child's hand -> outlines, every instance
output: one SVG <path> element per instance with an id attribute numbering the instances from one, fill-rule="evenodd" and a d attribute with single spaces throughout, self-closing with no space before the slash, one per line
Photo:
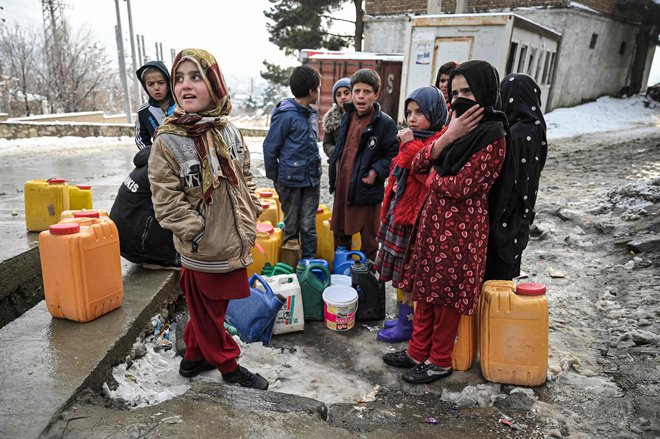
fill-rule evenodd
<path id="1" fill-rule="evenodd" d="M 452 142 L 453 142 L 462 137 L 471 131 L 480 123 L 484 116 L 484 108 L 477 104 L 468 109 L 464 114 L 459 117 L 454 117 L 454 110 L 450 110 L 450 122 L 446 131 L 442 136 L 445 137 Z"/>
<path id="2" fill-rule="evenodd" d="M 363 184 L 368 185 L 372 185 L 376 182 L 377 175 L 376 171 L 372 169 L 370 169 L 367 175 L 362 178 L 361 180 Z"/>
<path id="3" fill-rule="evenodd" d="M 399 130 L 396 136 L 396 137 L 400 144 L 403 144 L 412 140 L 414 140 L 414 136 L 412 130 L 408 128 L 404 128 L 400 130 Z"/>

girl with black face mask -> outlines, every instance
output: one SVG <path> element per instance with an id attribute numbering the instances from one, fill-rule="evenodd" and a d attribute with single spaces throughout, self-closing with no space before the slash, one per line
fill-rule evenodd
<path id="1" fill-rule="evenodd" d="M 505 162 L 507 128 L 505 115 L 499 111 L 499 78 L 497 72 L 489 63 L 482 61 L 471 61 L 462 64 L 451 73 L 448 91 L 451 99 L 452 117 L 446 131 L 431 144 L 418 152 L 412 162 L 411 169 L 413 173 L 423 173 L 435 169 L 429 180 L 430 186 L 412 232 L 409 246 L 404 257 L 403 277 L 400 288 L 412 290 L 413 300 L 417 301 L 413 322 L 413 333 L 407 350 L 385 354 L 382 359 L 389 365 L 408 368 L 401 377 L 406 381 L 415 384 L 427 383 L 448 376 L 452 371 L 452 352 L 461 315 L 474 316 L 480 296 L 485 268 L 490 216 L 499 215 L 499 209 L 489 203 L 489 195 Z"/>

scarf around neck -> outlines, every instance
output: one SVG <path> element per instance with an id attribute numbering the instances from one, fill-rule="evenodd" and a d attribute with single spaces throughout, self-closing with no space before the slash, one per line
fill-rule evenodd
<path id="1" fill-rule="evenodd" d="M 188 113 L 182 109 L 174 93 L 177 106 L 173 115 L 165 119 L 163 125 L 159 127 L 157 134 L 165 133 L 192 138 L 200 159 L 202 179 L 202 188 L 204 200 L 207 205 L 212 203 L 211 192 L 220 185 L 221 179 L 226 179 L 231 185 L 236 186 L 238 182 L 236 175 L 230 164 L 231 156 L 222 135 L 222 131 L 228 124 L 227 115 L 231 113 L 232 105 L 227 86 L 219 66 L 213 56 L 209 52 L 199 49 L 185 49 L 177 54 L 172 66 L 171 83 L 172 91 L 175 87 L 177 67 L 184 61 L 191 61 L 196 65 L 209 91 L 214 108 L 198 113 Z"/>

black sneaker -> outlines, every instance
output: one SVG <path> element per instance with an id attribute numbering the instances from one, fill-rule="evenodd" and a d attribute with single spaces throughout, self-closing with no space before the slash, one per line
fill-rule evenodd
<path id="1" fill-rule="evenodd" d="M 421 363 L 406 371 L 402 374 L 402 378 L 406 381 L 413 384 L 422 384 L 429 383 L 448 376 L 452 374 L 452 367 L 444 368 L 431 364 Z"/>
<path id="2" fill-rule="evenodd" d="M 204 371 L 216 369 L 216 366 L 209 363 L 205 360 L 189 360 L 183 359 L 180 363 L 179 373 L 182 377 L 191 378 L 195 376 Z"/>
<path id="3" fill-rule="evenodd" d="M 405 368 L 411 368 L 417 365 L 414 360 L 409 357 L 406 350 L 398 351 L 397 352 L 387 353 L 382 356 L 383 361 L 387 364 L 391 366 Z"/>
<path id="4" fill-rule="evenodd" d="M 223 374 L 223 380 L 228 383 L 234 384 L 238 384 L 242 387 L 252 388 L 262 390 L 267 390 L 269 386 L 268 381 L 260 375 L 251 372 L 247 369 L 239 365 L 235 371 L 229 374 Z"/>

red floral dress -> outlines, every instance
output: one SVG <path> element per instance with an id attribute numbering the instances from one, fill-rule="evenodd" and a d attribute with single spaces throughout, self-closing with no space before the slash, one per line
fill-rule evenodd
<path id="1" fill-rule="evenodd" d="M 412 233 L 410 244 L 404 258 L 403 278 L 401 288 L 412 292 L 413 300 L 456 308 L 460 313 L 468 315 L 474 314 L 478 304 L 484 276 L 489 228 L 488 209 L 488 194 L 503 164 L 505 155 L 505 139 L 502 138 L 475 152 L 456 175 L 440 177 L 436 172 L 430 178 L 430 187 Z M 430 157 L 430 145 L 417 153 L 412 163 L 413 173 L 428 173 L 434 162 Z"/>

